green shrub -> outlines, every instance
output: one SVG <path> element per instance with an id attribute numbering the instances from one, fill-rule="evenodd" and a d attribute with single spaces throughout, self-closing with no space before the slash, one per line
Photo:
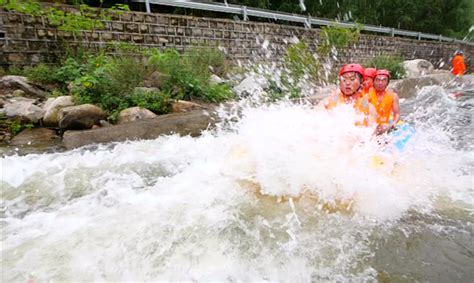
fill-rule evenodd
<path id="1" fill-rule="evenodd" d="M 191 100 L 196 98 L 211 102 L 220 102 L 227 99 L 232 98 L 232 94 L 228 86 L 224 85 L 209 85 L 209 79 L 212 73 L 208 70 L 210 65 L 213 69 L 223 68 L 224 64 L 224 55 L 217 49 L 201 48 L 203 49 L 192 49 L 181 56 L 176 50 L 171 49 L 161 52 L 155 49 L 149 52 L 148 64 L 152 72 L 155 70 L 167 76 L 163 84 L 162 90 L 169 93 L 176 99 L 184 99 Z"/>
<path id="2" fill-rule="evenodd" d="M 404 78 L 406 74 L 403 65 L 403 58 L 399 57 L 385 55 L 383 56 L 379 56 L 375 57 L 369 61 L 366 65 L 366 67 L 373 67 L 377 69 L 386 69 L 390 71 L 392 79 L 399 79 Z"/>
<path id="3" fill-rule="evenodd" d="M 308 74 L 312 78 L 317 78 L 319 67 L 319 63 L 310 51 L 307 44 L 303 40 L 298 43 L 290 45 L 287 49 L 284 57 L 285 67 L 289 70 L 291 78 L 296 82 L 299 82 L 303 77 L 303 75 Z"/>
<path id="4" fill-rule="evenodd" d="M 339 49 L 347 47 L 351 44 L 355 43 L 359 40 L 361 25 L 356 25 L 356 27 L 351 29 L 335 26 L 331 26 L 323 27 L 320 34 L 320 44 L 317 50 L 320 55 L 327 55 L 333 47 L 334 48 Z"/>
<path id="5" fill-rule="evenodd" d="M 170 93 L 153 91 L 144 91 L 138 90 L 140 91 L 134 91 L 132 95 L 131 100 L 133 104 L 140 107 L 145 108 L 157 114 L 165 114 L 171 112 L 171 103 L 172 101 Z"/>
<path id="6" fill-rule="evenodd" d="M 28 123 L 24 124 L 18 121 L 14 120 L 15 121 L 8 121 L 6 122 L 8 126 L 9 130 L 13 135 L 17 135 L 19 133 L 24 129 L 30 129 L 34 127 L 34 124 L 30 123 Z"/>
<path id="7" fill-rule="evenodd" d="M 55 68 L 49 66 L 45 64 L 39 64 L 35 66 L 30 68 L 26 68 L 24 71 L 24 75 L 30 80 L 34 82 L 43 83 L 56 83 L 57 81 L 55 76 L 56 72 Z"/>

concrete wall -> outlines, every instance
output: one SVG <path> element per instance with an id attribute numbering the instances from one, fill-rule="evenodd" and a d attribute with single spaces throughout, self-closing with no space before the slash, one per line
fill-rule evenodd
<path id="1" fill-rule="evenodd" d="M 106 22 L 106 30 L 94 31 L 86 31 L 75 34 L 61 31 L 50 25 L 45 17 L 33 17 L 16 13 L 0 11 L 0 64 L 3 68 L 13 65 L 29 65 L 41 62 L 54 62 L 59 54 L 64 52 L 63 45 L 72 46 L 82 45 L 94 49 L 110 45 L 114 42 L 121 41 L 137 44 L 142 47 L 175 48 L 181 51 L 192 45 L 217 45 L 223 48 L 230 60 L 258 60 L 262 59 L 275 60 L 281 59 L 287 47 L 295 37 L 304 38 L 313 51 L 317 47 L 320 29 L 306 29 L 302 27 L 265 23 L 235 21 L 226 19 L 199 18 L 186 16 L 161 14 L 149 14 L 138 12 L 129 12 L 122 15 L 115 15 L 111 22 Z M 407 59 L 421 58 L 430 61 L 437 67 L 450 68 L 449 60 L 456 49 L 463 49 L 468 60 L 474 52 L 474 46 L 470 45 L 376 35 L 362 34 L 358 43 L 349 47 L 338 55 L 335 65 L 340 65 L 345 62 L 364 62 L 368 59 L 381 54 L 400 55 Z M 472 64 L 468 62 L 470 72 L 474 70 Z"/>

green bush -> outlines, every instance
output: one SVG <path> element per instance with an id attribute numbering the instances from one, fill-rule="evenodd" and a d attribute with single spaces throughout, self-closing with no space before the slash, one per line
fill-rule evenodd
<path id="1" fill-rule="evenodd" d="M 366 65 L 366 67 L 373 67 L 377 69 L 386 69 L 390 71 L 392 79 L 399 79 L 404 78 L 406 74 L 403 65 L 403 59 L 400 57 L 391 56 L 383 55 L 385 56 L 381 56 L 375 57 L 369 61 Z"/>
<path id="2" fill-rule="evenodd" d="M 55 76 L 56 72 L 54 67 L 51 67 L 45 64 L 39 64 L 35 66 L 30 68 L 26 68 L 24 71 L 24 75 L 31 81 L 41 83 L 56 83 L 57 81 Z"/>
<path id="3" fill-rule="evenodd" d="M 323 27 L 320 34 L 320 44 L 317 50 L 320 55 L 325 55 L 329 53 L 332 48 L 340 49 L 348 46 L 351 44 L 356 43 L 359 39 L 361 26 L 356 24 L 356 27 L 351 29 L 335 26 L 331 26 Z"/>
<path id="4" fill-rule="evenodd" d="M 290 45 L 287 49 L 284 58 L 285 66 L 290 73 L 291 78 L 296 82 L 299 82 L 303 77 L 303 75 L 308 74 L 312 78 L 316 78 L 318 74 L 319 67 L 319 63 L 310 51 L 308 46 L 303 40 L 298 43 Z"/>
<path id="5" fill-rule="evenodd" d="M 224 85 L 210 85 L 209 80 L 211 73 L 208 66 L 210 66 L 214 69 L 224 68 L 224 56 L 219 50 L 210 48 L 203 48 L 199 49 L 192 49 L 181 56 L 175 49 L 168 49 L 163 52 L 156 50 L 150 51 L 149 55 L 148 64 L 151 70 L 149 71 L 158 71 L 166 76 L 163 86 L 163 91 L 171 93 L 173 98 L 178 99 L 199 99 L 211 102 L 220 102 L 232 98 L 232 94 L 228 86 Z"/>

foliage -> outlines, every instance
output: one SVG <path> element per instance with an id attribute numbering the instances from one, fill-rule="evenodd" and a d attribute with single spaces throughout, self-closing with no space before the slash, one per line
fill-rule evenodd
<path id="1" fill-rule="evenodd" d="M 386 69 L 390 71 L 392 79 L 399 79 L 404 78 L 406 74 L 403 65 L 403 61 L 404 60 L 399 57 L 387 56 L 377 56 L 370 60 L 366 65 L 366 67 L 373 67 L 377 69 Z"/>
<path id="2" fill-rule="evenodd" d="M 163 80 L 163 89 L 171 94 L 178 99 L 186 99 L 190 100 L 196 98 L 212 102 L 220 102 L 232 98 L 232 93 L 227 85 L 210 85 L 209 80 L 211 73 L 208 69 L 216 69 L 223 68 L 224 64 L 224 55 L 218 55 L 219 50 L 210 48 L 204 48 L 200 49 L 192 49 L 181 56 L 175 49 L 168 49 L 163 52 L 155 49 L 150 51 L 148 62 L 150 71 L 158 71 L 164 75 Z"/>
<path id="3" fill-rule="evenodd" d="M 316 78 L 319 68 L 319 63 L 312 53 L 310 51 L 305 41 L 301 40 L 299 43 L 293 44 L 288 47 L 285 54 L 284 60 L 285 66 L 290 72 L 291 77 L 295 81 L 299 81 L 302 79 L 303 75 L 308 74 L 311 78 Z"/>
<path id="4" fill-rule="evenodd" d="M 34 124 L 31 123 L 23 124 L 21 122 L 14 120 L 12 121 L 7 121 L 7 124 L 9 128 L 9 131 L 14 135 L 16 135 L 25 129 L 30 129 L 34 127 Z"/>
<path id="5" fill-rule="evenodd" d="M 345 28 L 336 26 L 331 26 L 323 27 L 320 34 L 320 44 L 317 50 L 319 54 L 324 55 L 328 54 L 331 50 L 333 48 L 339 49 L 344 48 L 352 44 L 357 42 L 359 38 L 361 26 L 357 25 L 356 28 L 350 29 Z"/>
<path id="6" fill-rule="evenodd" d="M 39 64 L 35 66 L 30 68 L 26 68 L 23 72 L 25 76 L 27 76 L 29 80 L 36 82 L 43 83 L 55 83 L 56 81 L 54 68 L 49 66 L 45 64 Z"/>
<path id="7" fill-rule="evenodd" d="M 133 92 L 131 99 L 132 104 L 140 107 L 145 108 L 157 114 L 165 114 L 171 112 L 171 94 L 166 92 L 160 91 L 149 91 L 137 90 Z"/>
<path id="8" fill-rule="evenodd" d="M 462 39 L 468 34 L 470 27 L 474 25 L 474 1 L 470 0 L 422 0 L 418 1 L 408 0 L 394 0 L 390 1 L 382 0 L 360 1 L 349 0 L 327 1 L 304 1 L 306 10 L 302 11 L 298 1 L 276 0 L 226 0 L 229 3 L 292 13 L 306 14 L 312 16 L 333 19 L 340 21 L 349 21 L 360 22 L 366 24 L 404 29 L 448 36 L 454 36 Z M 474 36 L 470 36 L 470 40 L 474 41 Z"/>
<path id="9" fill-rule="evenodd" d="M 74 33 L 78 33 L 83 30 L 90 30 L 103 29 L 105 24 L 101 21 L 110 21 L 113 14 L 120 14 L 124 11 L 129 11 L 128 5 L 120 4 L 115 5 L 108 9 L 96 8 L 92 8 L 85 4 L 76 5 L 77 12 L 68 12 L 54 6 L 46 8 L 46 6 L 42 6 L 38 0 L 0 0 L 0 8 L 1 8 L 7 11 L 13 11 L 32 16 L 45 16 L 52 25 L 57 26 L 59 30 Z M 101 0 L 101 6 L 104 0 Z"/>

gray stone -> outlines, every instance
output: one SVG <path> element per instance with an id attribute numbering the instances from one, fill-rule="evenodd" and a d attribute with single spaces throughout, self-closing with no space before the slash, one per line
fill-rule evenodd
<path id="1" fill-rule="evenodd" d="M 106 119 L 107 115 L 102 109 L 94 105 L 90 104 L 82 104 L 84 105 L 73 106 L 62 108 L 59 112 L 59 128 L 61 132 L 68 130 L 75 130 L 90 129 L 94 125 L 98 125 L 100 120 Z"/>
<path id="2" fill-rule="evenodd" d="M 36 128 L 32 129 L 26 129 L 22 131 L 11 140 L 10 144 L 16 146 L 23 146 L 27 145 L 31 146 L 38 145 L 44 145 L 58 140 L 60 136 L 57 136 L 55 131 L 45 128 Z"/>
<path id="3" fill-rule="evenodd" d="M 63 136 L 63 145 L 69 149 L 75 148 L 90 144 L 114 142 L 119 141 L 145 139 L 153 139 L 163 135 L 175 133 L 183 135 L 199 136 L 202 131 L 213 125 L 217 122 L 217 116 L 212 112 L 199 110 L 185 113 L 161 115 L 152 119 L 139 120 L 128 123 L 84 131 L 66 131 Z"/>
<path id="4" fill-rule="evenodd" d="M 268 86 L 267 80 L 261 75 L 248 75 L 242 82 L 236 86 L 234 88 L 235 93 L 239 96 L 243 97 L 256 95 L 260 95 Z"/>
<path id="5" fill-rule="evenodd" d="M 43 117 L 43 121 L 44 125 L 49 126 L 57 126 L 59 122 L 59 111 L 63 108 L 71 106 L 74 106 L 73 97 L 71 96 L 60 96 L 56 98 L 52 98 L 48 99 L 43 108 L 45 112 L 44 116 Z"/>
<path id="6" fill-rule="evenodd" d="M 121 111 L 118 116 L 118 120 L 117 123 L 120 124 L 126 123 L 137 120 L 144 119 L 149 119 L 157 117 L 157 115 L 149 110 L 145 108 L 135 107 L 131 107 L 133 108 L 128 108 Z"/>
<path id="7" fill-rule="evenodd" d="M 440 82 L 433 78 L 429 77 L 422 77 L 418 78 L 412 78 L 400 80 L 395 80 L 390 82 L 389 87 L 393 89 L 397 93 L 400 98 L 409 98 L 415 96 L 416 94 L 422 87 L 434 85 L 440 85 Z"/>
<path id="8" fill-rule="evenodd" d="M 34 105 L 35 101 L 36 100 L 22 97 L 16 97 L 5 101 L 4 105 L 5 113 L 6 117 L 10 119 L 20 120 L 24 122 L 31 122 L 36 123 L 43 117 L 44 111 L 38 106 Z"/>
<path id="9" fill-rule="evenodd" d="M 18 89 L 23 91 L 25 96 L 37 99 L 46 99 L 46 93 L 35 86 L 31 85 L 26 77 L 8 75 L 10 76 L 4 76 L 0 78 L 0 93 L 6 89 L 18 90 Z"/>
<path id="10" fill-rule="evenodd" d="M 403 66 L 405 69 L 405 73 L 406 71 L 407 78 L 416 78 L 433 73 L 434 68 L 432 63 L 426 60 L 420 59 L 416 59 L 414 60 L 408 60 L 403 62 Z"/>

